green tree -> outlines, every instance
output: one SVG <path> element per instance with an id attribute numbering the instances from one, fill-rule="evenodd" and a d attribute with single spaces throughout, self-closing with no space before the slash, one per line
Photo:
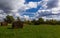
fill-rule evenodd
<path id="1" fill-rule="evenodd" d="M 19 17 L 17 17 L 17 21 L 21 21 Z"/>
<path id="2" fill-rule="evenodd" d="M 38 21 L 41 25 L 42 24 L 44 23 L 44 19 L 43 18 L 39 18 Z"/>
<path id="3" fill-rule="evenodd" d="M 13 16 L 11 16 L 7 15 L 5 19 L 3 20 L 9 23 L 12 23 L 15 19 L 14 20 Z"/>
<path id="4" fill-rule="evenodd" d="M 57 23 L 57 21 L 52 19 L 53 20 L 46 20 L 46 24 L 56 25 Z"/>
<path id="5" fill-rule="evenodd" d="M 35 19 L 30 22 L 35 25 L 43 24 L 44 23 L 44 19 L 40 18 L 37 20 L 35 20 Z"/>

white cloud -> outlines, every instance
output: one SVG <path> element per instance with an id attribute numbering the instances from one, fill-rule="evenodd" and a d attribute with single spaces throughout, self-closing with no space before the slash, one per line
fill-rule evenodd
<path id="1" fill-rule="evenodd" d="M 52 11 L 51 9 L 52 13 L 56 14 L 60 13 L 60 8 L 52 8 Z"/>
<path id="2" fill-rule="evenodd" d="M 56 14 L 60 13 L 60 0 L 48 0 L 46 3 L 46 0 L 44 0 L 42 1 L 38 4 L 42 5 L 43 8 L 42 8 L 37 11 L 37 15 L 35 16 L 39 16 L 40 15 L 38 14 L 43 12 L 45 13 L 47 10 L 47 13 L 51 13 Z M 57 16 L 52 16 L 55 18 L 52 19 L 59 19 L 54 17 L 56 17 Z M 52 17 L 51 18 L 45 17 L 43 18 L 51 19 Z M 42 2 L 44 1 L 44 3 Z M 60 19 L 60 17 L 58 18 Z M 44 8 L 46 9 L 43 9 Z M 38 13 L 38 12 L 39 12 L 39 13 Z"/>
<path id="3" fill-rule="evenodd" d="M 28 7 L 32 8 L 36 8 L 37 6 L 37 2 L 28 2 L 30 3 L 26 5 L 28 5 Z"/>
<path id="4" fill-rule="evenodd" d="M 44 12 L 48 12 L 52 11 L 48 9 L 46 10 L 38 10 L 37 12 L 41 13 Z"/>
<path id="5" fill-rule="evenodd" d="M 60 0 L 56 0 L 58 1 L 56 2 L 57 6 L 52 8 L 52 10 L 51 8 L 52 13 L 56 14 L 60 13 Z"/>
<path id="6" fill-rule="evenodd" d="M 29 16 L 25 15 L 23 16 L 25 20 L 29 20 Z"/>

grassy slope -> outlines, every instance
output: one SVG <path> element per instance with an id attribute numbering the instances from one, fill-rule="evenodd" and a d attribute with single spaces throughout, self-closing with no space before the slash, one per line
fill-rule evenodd
<path id="1" fill-rule="evenodd" d="M 60 26 L 59 25 L 55 26 L 49 25 L 40 25 L 36 26 L 32 25 L 34 26 L 30 25 L 27 25 L 26 27 L 25 25 L 23 29 L 8 29 L 9 27 L 8 26 L 6 27 L 0 26 L 0 38 L 60 38 Z"/>

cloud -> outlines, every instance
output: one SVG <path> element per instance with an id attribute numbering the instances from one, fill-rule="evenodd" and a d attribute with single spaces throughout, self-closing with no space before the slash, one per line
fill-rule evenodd
<path id="1" fill-rule="evenodd" d="M 33 8 L 37 8 L 37 2 L 29 2 L 28 7 Z"/>
<path id="2" fill-rule="evenodd" d="M 49 0 L 47 3 L 48 9 L 50 9 L 58 6 L 58 0 Z"/>
<path id="3" fill-rule="evenodd" d="M 52 14 L 57 14 L 60 13 L 60 0 L 48 0 L 48 1 L 46 1 L 44 0 L 39 3 L 40 5 L 42 5 L 42 7 L 37 11 L 37 13 L 36 13 L 37 15 L 36 15 L 37 17 L 42 14 L 44 15 L 44 14 L 48 14 L 48 13 L 51 14 L 52 13 Z M 50 20 L 50 17 L 54 19 L 59 19 L 56 16 L 59 16 L 59 15 L 55 15 L 55 16 L 53 15 L 53 17 L 52 16 L 48 16 L 43 18 L 48 18 L 49 17 Z M 45 2 L 44 4 L 43 2 Z M 42 8 L 42 7 L 44 7 Z M 44 6 L 43 6 L 44 5 Z M 44 8 L 44 9 L 43 8 Z M 39 14 L 40 13 L 40 14 Z M 54 17 L 54 18 L 53 18 Z"/>
<path id="4" fill-rule="evenodd" d="M 19 13 L 27 9 L 34 8 L 32 7 L 36 7 L 36 2 L 35 4 L 32 2 L 31 2 L 28 4 L 24 4 L 25 2 L 25 0 L 0 0 L 0 17 L 4 15 L 5 16 L 8 14 L 14 16 L 14 15 L 19 16 L 20 16 Z M 31 6 L 32 3 L 33 6 Z M 2 18 L 4 18 L 3 16 Z"/>
<path id="5" fill-rule="evenodd" d="M 23 21 L 31 19 L 30 18 L 28 15 L 22 15 L 24 16 L 19 15 L 20 20 Z"/>
<path id="6" fill-rule="evenodd" d="M 27 20 L 29 20 L 29 16 L 25 15 L 24 14 L 24 19 Z"/>
<path id="7" fill-rule="evenodd" d="M 47 3 L 47 9 L 49 9 L 53 12 L 52 13 L 56 14 L 60 13 L 60 0 L 49 0 Z"/>
<path id="8" fill-rule="evenodd" d="M 60 0 L 43 0 L 38 2 L 34 2 L 30 1 L 29 3 L 25 4 L 26 1 L 24 0 L 0 0 L 0 16 L 1 18 L 5 18 L 5 16 L 9 14 L 10 15 L 17 17 L 17 16 L 21 17 L 23 17 L 23 16 L 21 16 L 21 12 L 22 13 L 29 9 L 33 8 L 37 8 L 37 6 L 42 6 L 40 8 L 36 13 L 37 15 L 35 16 L 39 16 L 39 14 L 40 13 L 44 13 L 45 15 L 46 12 L 51 13 L 49 12 L 56 14 L 59 12 L 60 12 Z M 29 19 L 29 16 L 24 16 L 24 17 L 25 19 L 25 17 Z M 35 18 L 34 16 L 33 18 Z M 39 12 L 39 13 L 38 13 L 38 12 Z"/>
<path id="9" fill-rule="evenodd" d="M 37 6 L 37 2 L 29 2 L 28 4 L 24 4 L 25 2 L 25 0 L 0 0 L 0 10 L 2 10 L 6 13 L 10 13 L 17 12 L 20 8 L 20 10 L 24 10 L 32 8 L 36 8 Z"/>
<path id="10" fill-rule="evenodd" d="M 20 8 L 22 10 L 21 6 L 22 8 L 24 5 L 25 0 L 0 0 L 0 13 L 1 15 L 0 16 L 2 19 L 3 18 L 5 17 L 2 17 L 1 16 L 4 16 L 2 15 L 6 16 L 8 14 L 14 15 L 14 13 L 17 13 Z"/>
<path id="11" fill-rule="evenodd" d="M 5 13 L 9 13 L 14 12 L 11 10 L 17 10 L 23 6 L 24 2 L 24 0 L 0 0 L 0 9 L 4 11 Z"/>

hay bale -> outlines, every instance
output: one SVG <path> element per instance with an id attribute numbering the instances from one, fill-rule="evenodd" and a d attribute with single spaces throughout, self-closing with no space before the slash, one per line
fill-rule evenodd
<path id="1" fill-rule="evenodd" d="M 12 28 L 23 28 L 23 22 L 17 21 L 16 21 L 12 23 Z"/>
<path id="2" fill-rule="evenodd" d="M 1 26 L 7 26 L 9 24 L 6 22 L 1 22 Z"/>

